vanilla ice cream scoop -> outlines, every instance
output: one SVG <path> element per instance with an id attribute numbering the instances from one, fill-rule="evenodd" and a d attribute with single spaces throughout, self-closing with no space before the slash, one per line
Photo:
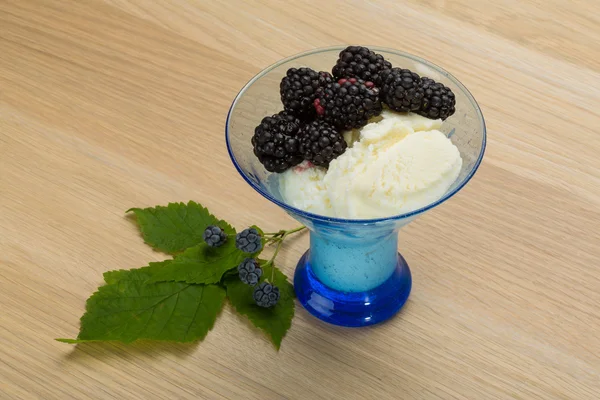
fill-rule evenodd
<path id="1" fill-rule="evenodd" d="M 441 120 L 432 120 L 413 114 L 403 114 L 385 111 L 379 120 L 363 127 L 358 134 L 347 135 L 353 138 L 352 146 L 330 164 L 328 171 L 304 163 L 281 174 L 280 181 L 281 194 L 287 202 L 296 207 L 313 213 L 351 219 L 365 219 L 386 217 L 413 211 L 436 201 L 444 195 L 459 175 L 462 165 L 461 153 L 444 134 L 437 129 L 441 127 Z"/>
<path id="2" fill-rule="evenodd" d="M 291 168 L 280 174 L 279 181 L 279 189 L 283 199 L 293 207 L 317 214 L 329 216 L 333 216 L 327 190 L 323 181 L 327 170 L 321 167 L 317 167 L 305 160 L 304 162 L 295 167 Z"/>
<path id="3" fill-rule="evenodd" d="M 385 217 L 412 211 L 427 205 L 442 197 L 457 178 L 462 166 L 462 161 L 459 151 L 442 132 L 436 130 L 410 133 L 402 139 L 382 147 L 375 145 L 365 145 L 360 142 L 342 156 L 332 162 L 324 180 L 332 206 L 336 215 L 354 219 L 361 219 Z"/>

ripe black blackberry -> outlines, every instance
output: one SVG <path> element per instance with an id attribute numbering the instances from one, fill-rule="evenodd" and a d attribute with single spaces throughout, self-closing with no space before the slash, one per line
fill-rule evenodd
<path id="1" fill-rule="evenodd" d="M 333 82 L 332 76 L 327 72 L 317 72 L 309 68 L 290 68 L 280 83 L 280 90 L 281 100 L 284 106 L 285 110 L 297 116 L 307 118 L 314 117 L 315 113 L 313 102 L 320 86 L 324 86 L 329 83 Z"/>
<path id="2" fill-rule="evenodd" d="M 381 86 L 381 72 L 392 68 L 391 63 L 385 60 L 383 56 L 372 51 L 365 47 L 355 46 L 350 46 L 340 52 L 338 60 L 332 70 L 333 75 L 336 80 L 342 78 L 359 78 L 368 81 L 374 82 L 376 86 Z"/>
<path id="3" fill-rule="evenodd" d="M 276 305 L 280 297 L 280 293 L 278 287 L 266 282 L 263 282 L 255 288 L 253 293 L 253 297 L 257 305 L 261 307 L 267 308 L 272 307 Z"/>
<path id="4" fill-rule="evenodd" d="M 251 140 L 254 149 L 254 153 L 267 170 L 271 172 L 282 172 L 300 163 L 304 160 L 299 152 L 299 143 L 297 135 L 302 123 L 300 119 L 285 111 L 283 111 L 277 114 L 263 118 L 260 124 L 255 128 L 255 132 Z"/>
<path id="5" fill-rule="evenodd" d="M 238 272 L 240 280 L 244 283 L 253 286 L 257 284 L 259 280 L 262 275 L 262 270 L 259 265 L 256 259 L 252 258 L 247 258 L 238 265 Z"/>
<path id="6" fill-rule="evenodd" d="M 310 123 L 302 127 L 298 135 L 300 142 L 300 151 L 305 159 L 318 166 L 328 167 L 330 162 L 342 154 L 347 149 L 347 144 L 342 135 L 331 125 L 324 121 L 318 120 Z"/>
<path id="7" fill-rule="evenodd" d="M 225 243 L 227 236 L 225 232 L 221 228 L 217 226 L 212 225 L 207 227 L 203 233 L 203 239 L 209 247 L 219 247 Z"/>
<path id="8" fill-rule="evenodd" d="M 435 119 L 440 118 L 443 120 L 454 114 L 456 101 L 454 93 L 447 87 L 429 78 L 423 77 L 421 85 L 424 93 L 424 97 L 421 105 L 417 113 L 428 118 Z"/>
<path id="9" fill-rule="evenodd" d="M 321 88 L 314 102 L 314 106 L 319 117 L 339 130 L 345 130 L 362 127 L 367 123 L 368 119 L 381 113 L 382 109 L 381 102 L 379 96 L 379 89 L 375 87 L 373 82 L 366 82 L 360 79 L 354 78 L 347 79 L 343 78 L 337 82 L 331 83 Z"/>
<path id="10" fill-rule="evenodd" d="M 417 112 L 421 107 L 424 96 L 424 91 L 421 79 L 418 74 L 406 69 L 394 68 L 393 69 L 382 72 L 381 98 L 383 103 L 387 105 L 390 109 L 401 112 Z"/>
<path id="11" fill-rule="evenodd" d="M 262 240 L 261 236 L 255 228 L 247 228 L 241 232 L 236 235 L 236 248 L 246 253 L 254 253 L 262 249 Z"/>

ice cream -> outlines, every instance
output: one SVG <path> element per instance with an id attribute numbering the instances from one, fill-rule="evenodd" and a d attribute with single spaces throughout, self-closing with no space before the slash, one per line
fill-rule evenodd
<path id="1" fill-rule="evenodd" d="M 279 189 L 285 201 L 290 203 L 295 207 L 312 213 L 331 216 L 332 214 L 332 209 L 324 179 L 327 169 L 313 166 L 309 161 L 305 161 L 300 164 L 288 170 L 280 175 L 279 184 Z"/>
<path id="2" fill-rule="evenodd" d="M 386 217 L 413 211 L 432 203 L 442 197 L 457 178 L 461 169 L 462 161 L 459 151 L 439 129 L 443 121 L 428 119 L 412 113 L 405 114 L 386 111 L 374 122 L 368 124 L 361 129 L 345 134 L 345 138 L 351 146 L 340 156 L 331 162 L 327 170 L 304 163 L 280 175 L 280 191 L 284 200 L 293 206 L 313 213 L 340 218 L 363 219 Z"/>

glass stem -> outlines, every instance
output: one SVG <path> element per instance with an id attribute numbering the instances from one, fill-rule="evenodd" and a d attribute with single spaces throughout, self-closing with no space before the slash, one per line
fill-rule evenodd
<path id="1" fill-rule="evenodd" d="M 313 272 L 322 283 L 329 287 L 342 292 L 359 292 L 371 290 L 383 283 L 390 277 L 396 268 L 398 261 L 398 231 L 391 229 L 387 231 L 375 231 L 365 234 L 349 235 L 345 233 L 327 231 L 318 229 L 311 232 L 310 238 L 311 242 L 309 258 Z"/>

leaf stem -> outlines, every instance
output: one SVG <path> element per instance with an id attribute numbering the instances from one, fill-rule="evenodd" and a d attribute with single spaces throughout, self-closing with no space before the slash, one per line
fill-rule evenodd
<path id="1" fill-rule="evenodd" d="M 279 230 L 281 231 L 275 232 L 264 233 L 265 236 L 279 236 L 285 233 L 287 231 L 283 230 Z"/>
<path id="2" fill-rule="evenodd" d="M 266 240 L 266 244 L 273 242 L 277 242 L 277 246 L 270 260 L 263 265 L 266 266 L 274 266 L 274 261 L 280 250 L 283 244 L 283 241 L 291 234 L 302 231 L 307 228 L 305 226 L 301 226 L 290 230 L 282 230 L 276 233 L 272 234 L 265 233 L 265 235 L 272 235 L 274 236 Z M 274 279 L 274 268 L 272 268 L 271 281 L 272 283 Z"/>
<path id="3" fill-rule="evenodd" d="M 281 237 L 286 236 L 290 234 L 298 232 L 307 228 L 304 226 L 299 226 L 299 227 L 289 230 L 283 230 L 283 229 L 277 232 L 274 232 L 264 233 L 264 236 L 268 236 Z"/>
<path id="4" fill-rule="evenodd" d="M 276 242 L 280 240 L 280 238 L 274 237 L 270 237 L 272 238 L 267 238 L 266 242 L 265 240 L 265 245 L 268 245 L 274 242 Z"/>
<path id="5" fill-rule="evenodd" d="M 284 232 L 286 236 L 303 230 L 306 229 L 306 226 L 301 226 Z"/>

